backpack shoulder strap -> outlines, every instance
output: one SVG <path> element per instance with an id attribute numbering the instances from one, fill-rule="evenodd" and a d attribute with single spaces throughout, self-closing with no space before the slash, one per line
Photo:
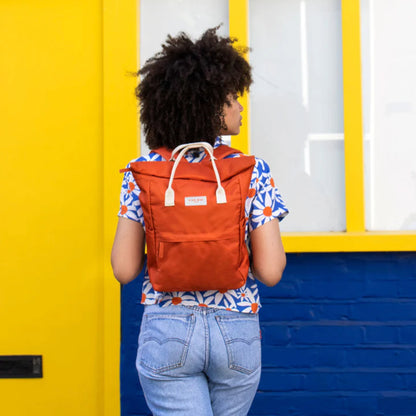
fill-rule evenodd
<path id="1" fill-rule="evenodd" d="M 215 158 L 219 159 L 223 159 L 228 156 L 234 154 L 239 153 L 237 154 L 242 154 L 241 150 L 236 149 L 224 144 L 223 144 L 218 147 L 214 149 L 214 154 Z M 151 151 L 158 154 L 164 158 L 165 160 L 169 161 L 172 153 L 172 150 L 165 147 L 159 147 L 161 148 L 152 149 Z"/>
<path id="2" fill-rule="evenodd" d="M 213 153 L 216 159 L 223 159 L 230 155 L 235 154 L 244 154 L 240 150 L 236 149 L 224 144 L 223 144 L 216 148 L 215 148 Z M 150 151 L 156 153 L 161 156 L 167 161 L 169 161 L 173 151 L 165 147 L 161 147 L 159 148 L 153 149 Z M 132 171 L 131 167 L 118 170 L 122 173 L 126 172 L 130 172 Z"/>
<path id="3" fill-rule="evenodd" d="M 172 153 L 172 150 L 171 150 L 166 147 L 158 147 L 160 148 L 152 149 L 150 151 L 158 154 L 163 157 L 166 161 L 169 161 Z"/>
<path id="4" fill-rule="evenodd" d="M 218 147 L 214 149 L 214 156 L 218 159 L 223 159 L 230 155 L 235 154 L 242 154 L 242 152 L 240 150 L 236 149 L 224 144 L 223 144 Z"/>

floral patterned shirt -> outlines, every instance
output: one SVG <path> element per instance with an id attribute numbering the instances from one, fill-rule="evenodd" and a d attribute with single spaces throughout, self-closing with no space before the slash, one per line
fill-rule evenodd
<path id="1" fill-rule="evenodd" d="M 213 290 L 205 291 L 181 292 L 157 292 L 153 288 L 146 268 L 144 272 L 144 280 L 142 288 L 141 304 L 153 304 L 158 303 L 164 306 L 181 304 L 187 306 L 195 306 L 210 307 L 246 313 L 256 313 L 261 306 L 256 280 L 250 270 L 245 285 L 238 289 L 222 292 Z M 258 227 L 275 218 L 281 220 L 289 213 L 278 190 L 275 186 L 268 164 L 261 159 L 256 158 L 256 163 L 253 169 L 249 192 L 245 205 L 245 212 L 248 219 L 246 229 L 246 242 L 249 248 L 249 233 Z M 120 197 L 120 208 L 118 216 L 139 222 L 145 227 L 142 208 L 139 199 L 140 190 L 137 185 L 131 172 L 124 173 Z M 138 161 L 161 161 L 165 159 L 156 153 L 152 152 L 131 162 Z M 199 154 L 188 152 L 185 156 L 189 162 L 199 162 L 206 156 L 202 150 Z M 222 138 L 217 138 L 214 147 L 215 148 L 223 144 Z M 241 155 L 237 154 L 228 157 L 238 157 Z"/>

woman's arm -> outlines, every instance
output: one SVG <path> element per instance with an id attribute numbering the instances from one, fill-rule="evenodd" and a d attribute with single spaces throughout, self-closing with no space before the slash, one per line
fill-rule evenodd
<path id="1" fill-rule="evenodd" d="M 254 275 L 261 282 L 268 286 L 274 286 L 280 281 L 284 269 L 286 265 L 286 257 L 280 235 L 279 219 L 274 219 L 253 230 L 250 235 L 252 256 L 252 263 L 251 267 Z"/>
<path id="2" fill-rule="evenodd" d="M 114 274 L 116 278 L 120 283 L 125 284 L 135 279 L 140 272 L 143 266 L 144 260 L 145 234 L 143 227 L 139 222 L 120 217 L 118 223 L 117 229 L 112 249 L 111 258 L 111 262 Z"/>

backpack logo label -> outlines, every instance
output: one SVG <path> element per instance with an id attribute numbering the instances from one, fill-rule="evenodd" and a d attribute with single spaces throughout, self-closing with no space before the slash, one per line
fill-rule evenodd
<path id="1" fill-rule="evenodd" d="M 185 197 L 185 206 L 206 206 L 207 204 L 207 197 L 205 196 L 192 196 L 190 197 Z"/>

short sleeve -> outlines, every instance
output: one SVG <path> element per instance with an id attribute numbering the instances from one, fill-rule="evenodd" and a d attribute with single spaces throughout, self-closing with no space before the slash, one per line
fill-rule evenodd
<path id="1" fill-rule="evenodd" d="M 264 160 L 256 158 L 256 164 L 253 170 L 253 174 L 250 188 L 253 189 L 253 198 L 251 202 L 251 209 L 249 215 L 249 232 L 253 230 L 269 221 L 277 218 L 280 222 L 289 212 L 283 200 L 271 174 L 269 165 Z"/>
<path id="2" fill-rule="evenodd" d="M 120 208 L 117 216 L 140 222 L 144 228 L 144 223 L 143 212 L 140 203 L 139 198 L 140 190 L 131 172 L 127 171 L 124 175 L 120 195 Z M 129 168 L 130 164 L 126 167 Z"/>

